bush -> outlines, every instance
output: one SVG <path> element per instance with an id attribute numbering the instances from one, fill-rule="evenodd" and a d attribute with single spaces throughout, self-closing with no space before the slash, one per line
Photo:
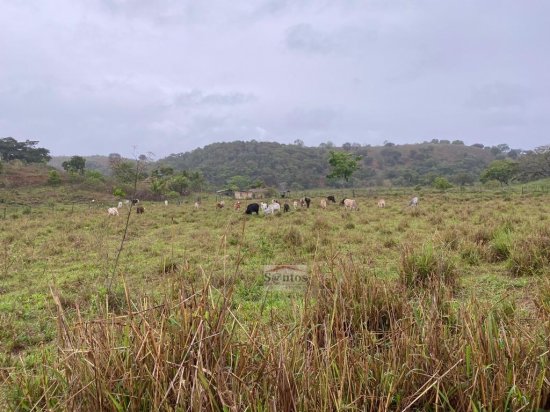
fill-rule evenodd
<path id="1" fill-rule="evenodd" d="M 492 239 L 489 243 L 489 255 L 490 261 L 495 262 L 504 261 L 510 256 L 511 240 L 510 232 L 504 229 L 498 229 L 494 234 Z"/>
<path id="2" fill-rule="evenodd" d="M 113 195 L 119 198 L 122 198 L 126 197 L 126 192 L 121 188 L 115 188 L 113 191 Z"/>
<path id="3" fill-rule="evenodd" d="M 454 186 L 445 178 L 443 177 L 436 177 L 432 183 L 433 187 L 439 190 L 446 190 Z"/>
<path id="4" fill-rule="evenodd" d="M 539 233 L 534 235 L 519 239 L 515 241 L 509 252 L 509 258 L 507 262 L 507 266 L 510 272 L 514 276 L 520 276 L 541 275 L 550 269 L 550 237 L 544 233 Z"/>
<path id="5" fill-rule="evenodd" d="M 434 249 L 433 244 L 427 243 L 417 250 L 409 246 L 405 247 L 401 256 L 401 263 L 399 271 L 399 277 L 402 284 L 407 287 L 419 287 L 424 288 L 443 284 L 447 286 L 454 287 L 458 276 L 455 264 L 443 251 Z"/>
<path id="6" fill-rule="evenodd" d="M 48 178 L 47 183 L 50 185 L 59 185 L 61 182 L 61 178 L 59 174 L 56 170 L 51 170 L 48 175 Z"/>

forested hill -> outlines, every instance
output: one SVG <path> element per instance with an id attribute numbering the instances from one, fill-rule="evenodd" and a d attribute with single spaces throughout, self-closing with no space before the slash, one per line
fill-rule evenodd
<path id="1" fill-rule="evenodd" d="M 338 182 L 330 182 L 326 177 L 329 173 L 328 158 L 330 150 L 344 150 L 362 156 L 361 169 L 353 174 L 353 185 L 379 185 L 383 184 L 404 185 L 429 184 L 436 176 L 443 176 L 458 184 L 470 183 L 477 180 L 481 171 L 493 160 L 508 156 L 515 157 L 518 151 L 511 151 L 505 144 L 490 148 L 480 145 L 466 146 L 461 142 L 451 143 L 446 141 L 417 144 L 395 145 L 390 143 L 380 147 L 373 147 L 347 144 L 342 147 L 332 147 L 328 144 L 317 147 L 306 147 L 302 145 L 282 144 L 272 142 L 237 141 L 225 143 L 216 143 L 185 153 L 173 154 L 157 163 L 179 170 L 200 170 L 208 181 L 218 187 L 224 187 L 235 176 L 246 178 L 252 182 L 258 180 L 262 181 L 269 186 L 292 189 L 319 187 L 338 184 Z"/>

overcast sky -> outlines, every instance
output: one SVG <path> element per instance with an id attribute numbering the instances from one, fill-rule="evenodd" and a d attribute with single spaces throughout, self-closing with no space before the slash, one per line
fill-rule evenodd
<path id="1" fill-rule="evenodd" d="M 252 140 L 292 143 L 296 138 L 315 146 L 322 142 L 371 144 L 417 142 L 438 138 L 493 145 L 503 143 L 526 150 L 550 142 L 550 0 L 349 0 L 327 1 L 289 0 L 190 0 L 0 0 L 0 137 L 38 140 L 55 155 L 153 152 L 157 158 L 193 149 L 217 141 Z"/>

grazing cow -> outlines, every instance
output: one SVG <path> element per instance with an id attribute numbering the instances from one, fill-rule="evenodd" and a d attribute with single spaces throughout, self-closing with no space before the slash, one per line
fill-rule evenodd
<path id="1" fill-rule="evenodd" d="M 235 202 L 234 207 L 235 210 L 239 210 L 241 208 L 241 204 L 240 201 L 236 201 L 238 202 Z"/>
<path id="2" fill-rule="evenodd" d="M 305 207 L 309 208 L 310 207 L 311 199 L 309 197 L 305 197 L 300 200 L 301 207 Z"/>
<path id="3" fill-rule="evenodd" d="M 290 210 L 290 206 L 287 201 L 286 203 L 285 201 L 284 206 L 284 212 L 289 212 Z"/>
<path id="4" fill-rule="evenodd" d="M 165 200 L 164 202 L 165 206 L 168 206 L 168 200 Z"/>
<path id="5" fill-rule="evenodd" d="M 344 199 L 342 202 L 342 203 L 347 211 L 348 207 L 351 210 L 358 210 L 357 204 L 355 200 L 353 199 Z"/>
<path id="6" fill-rule="evenodd" d="M 261 203 L 262 209 L 265 215 L 269 215 L 273 213 L 273 207 L 272 209 L 271 205 L 267 205 L 266 203 Z"/>
<path id="7" fill-rule="evenodd" d="M 378 202 L 377 206 L 380 208 L 384 208 L 385 206 L 385 201 L 384 199 L 380 199 Z"/>
<path id="8" fill-rule="evenodd" d="M 419 202 L 418 196 L 417 198 L 416 196 L 412 198 L 409 203 L 409 206 L 415 207 L 418 206 L 418 200 Z"/>
<path id="9" fill-rule="evenodd" d="M 280 212 L 281 207 L 279 202 L 273 200 L 272 205 L 271 203 L 270 207 L 273 212 L 273 213 L 278 212 Z"/>
<path id="10" fill-rule="evenodd" d="M 120 200 L 118 203 L 117 209 L 118 207 L 118 209 L 122 208 L 123 204 Z"/>
<path id="11" fill-rule="evenodd" d="M 245 214 L 252 215 L 250 214 L 256 213 L 258 216 L 260 207 L 258 203 L 252 203 L 248 205 L 246 209 Z"/>
<path id="12" fill-rule="evenodd" d="M 298 205 L 298 201 L 295 200 L 293 203 L 294 210 L 295 209 L 297 209 Z"/>
<path id="13" fill-rule="evenodd" d="M 127 205 L 129 205 L 130 201 L 130 200 L 127 199 L 123 202 Z"/>
<path id="14" fill-rule="evenodd" d="M 111 216 L 119 216 L 119 213 L 117 208 L 113 207 L 109 208 L 108 209 L 108 215 Z"/>
<path id="15" fill-rule="evenodd" d="M 132 204 L 136 205 L 137 204 L 139 203 L 139 199 L 132 199 Z"/>
<path id="16" fill-rule="evenodd" d="M 336 201 L 335 196 L 331 195 L 330 195 L 328 196 L 327 197 L 327 201 L 332 201 L 330 202 L 336 203 Z"/>
<path id="17" fill-rule="evenodd" d="M 325 199 L 321 199 L 320 203 L 320 207 L 323 209 L 326 209 L 327 205 L 327 200 Z"/>
<path id="18" fill-rule="evenodd" d="M 224 208 L 225 204 L 226 203 L 222 200 L 223 201 L 217 202 L 216 206 L 218 206 L 216 207 L 220 209 Z"/>
<path id="19" fill-rule="evenodd" d="M 143 214 L 144 212 L 144 207 L 142 206 L 138 206 L 136 209 L 136 213 L 139 214 Z"/>
<path id="20" fill-rule="evenodd" d="M 200 205 L 200 204 L 197 200 L 194 204 L 194 208 L 197 209 L 199 209 Z"/>

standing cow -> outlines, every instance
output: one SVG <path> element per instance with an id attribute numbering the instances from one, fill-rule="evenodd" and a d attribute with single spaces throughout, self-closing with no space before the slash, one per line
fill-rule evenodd
<path id="1" fill-rule="evenodd" d="M 345 209 L 354 210 L 358 210 L 358 207 L 356 202 L 355 199 L 346 199 L 342 200 L 341 204 L 344 205 Z"/>
<path id="2" fill-rule="evenodd" d="M 259 214 L 260 205 L 257 203 L 252 203 L 248 205 L 246 209 L 245 214 L 252 215 L 250 214 L 256 213 L 258 216 Z"/>

